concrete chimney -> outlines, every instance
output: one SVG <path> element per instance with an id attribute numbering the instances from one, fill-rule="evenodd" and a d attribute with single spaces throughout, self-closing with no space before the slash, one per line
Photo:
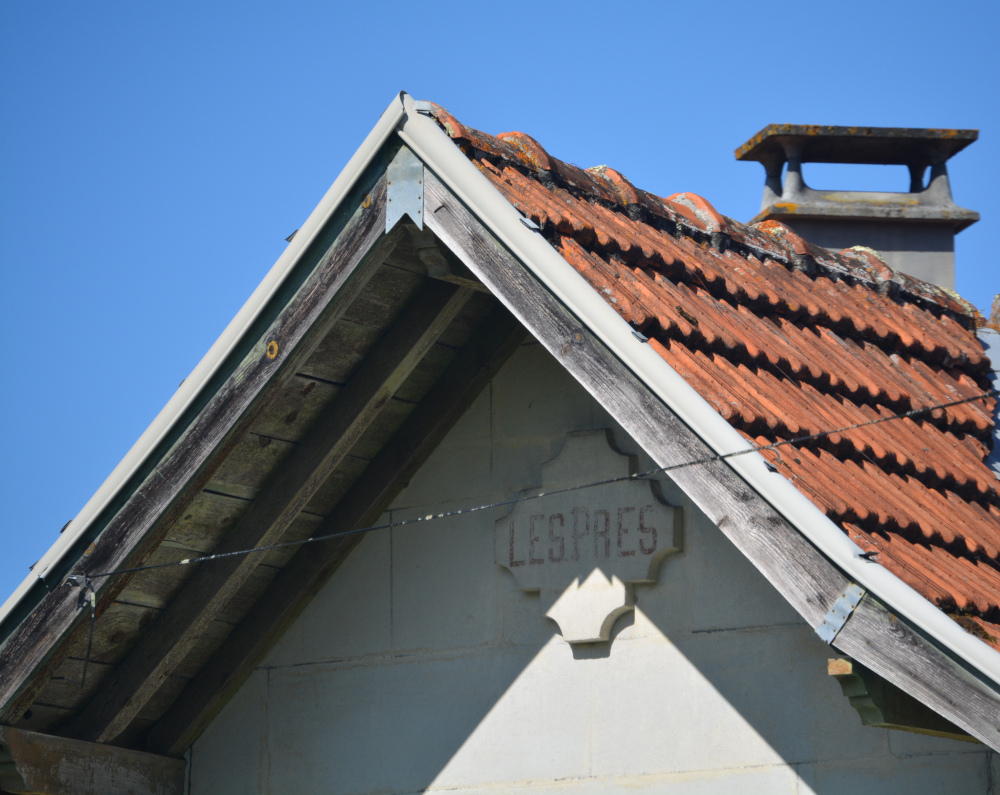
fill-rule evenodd
<path id="1" fill-rule="evenodd" d="M 860 244 L 878 251 L 892 268 L 946 288 L 954 289 L 954 235 L 979 219 L 979 213 L 956 206 L 952 198 L 945 162 L 979 137 L 977 130 L 814 126 L 810 125 L 769 125 L 736 150 L 736 159 L 762 162 L 766 176 L 761 212 L 751 221 L 778 220 L 810 242 L 837 251 Z M 876 192 L 811 189 L 804 181 L 802 165 L 806 162 L 905 165 L 910 171 L 910 192 Z M 930 177 L 925 186 L 924 174 L 930 167 Z M 785 163 L 789 164 L 783 184 L 782 174 Z"/>

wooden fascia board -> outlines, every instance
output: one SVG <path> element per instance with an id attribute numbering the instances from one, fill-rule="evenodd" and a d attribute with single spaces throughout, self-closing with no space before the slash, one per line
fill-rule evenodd
<path id="1" fill-rule="evenodd" d="M 313 424 L 302 441 L 272 474 L 249 510 L 213 551 L 223 553 L 276 543 L 338 465 L 466 303 L 473 290 L 444 282 L 428 281 L 402 312 L 324 413 Z M 85 740 L 108 743 L 117 738 L 140 712 L 258 566 L 256 555 L 233 556 L 201 567 L 174 598 L 73 722 L 72 736 Z"/>
<path id="2" fill-rule="evenodd" d="M 78 554 L 66 557 L 66 568 L 27 614 L 16 616 L 0 650 L 0 722 L 11 723 L 18 719 L 61 661 L 69 634 L 82 627 L 86 612 L 80 609 L 79 590 L 67 587 L 62 578 L 69 571 L 83 576 L 138 564 L 154 549 L 170 524 L 198 494 L 228 450 L 264 406 L 263 397 L 268 387 L 293 374 L 376 270 L 366 266 L 387 253 L 400 230 L 385 235 L 385 163 L 393 148 L 386 147 L 348 194 L 322 234 L 318 236 L 235 351 L 173 433 L 94 526 L 94 531 L 82 539 Z M 95 581 L 100 614 L 128 583 L 128 575 Z"/>
<path id="3" fill-rule="evenodd" d="M 425 223 L 502 302 L 645 450 L 661 467 L 714 457 L 712 449 L 650 390 L 643 381 L 617 359 L 583 321 L 573 316 L 444 184 L 428 168 L 425 179 Z M 671 472 L 671 477 L 805 619 L 813 628 L 818 626 L 849 583 L 845 575 L 723 460 Z M 1000 750 L 1000 695 L 991 685 L 969 671 L 950 653 L 867 596 L 848 620 L 833 644 L 991 747 Z"/>
<path id="4" fill-rule="evenodd" d="M 185 787 L 186 761 L 148 753 L 21 730 L 6 726 L 0 728 L 0 791 L 14 795 L 166 795 L 183 795 Z"/>

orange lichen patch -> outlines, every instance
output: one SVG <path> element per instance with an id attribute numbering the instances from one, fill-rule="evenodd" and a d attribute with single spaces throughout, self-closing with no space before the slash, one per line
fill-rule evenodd
<path id="1" fill-rule="evenodd" d="M 976 616 L 954 613 L 949 616 L 962 626 L 967 631 L 983 640 L 999 652 L 1000 650 L 1000 625 L 986 621 Z"/>
<path id="2" fill-rule="evenodd" d="M 537 171 L 551 171 L 551 162 L 547 153 L 536 140 L 521 132 L 500 133 L 498 139 L 510 145 L 523 154 L 522 161 L 533 167 Z"/>
<path id="3" fill-rule="evenodd" d="M 693 221 L 709 232 L 717 232 L 728 228 L 728 220 L 719 214 L 707 200 L 693 193 L 675 193 L 665 200 L 682 208 L 681 212 L 689 217 L 693 214 Z"/>
<path id="4" fill-rule="evenodd" d="M 618 196 L 620 204 L 624 206 L 633 205 L 638 203 L 639 197 L 635 189 L 627 179 L 623 177 L 620 173 L 606 166 L 602 165 L 588 169 L 589 172 L 605 179 L 611 186 Z"/>
<path id="5" fill-rule="evenodd" d="M 1000 294 L 997 294 L 992 302 L 991 313 L 986 325 L 995 331 L 1000 332 Z"/>
<path id="6" fill-rule="evenodd" d="M 1000 639 L 1000 574 L 1000 503 L 996 477 L 984 462 L 992 444 L 994 399 L 978 397 L 989 389 L 988 362 L 973 330 L 982 317 L 958 296 L 890 269 L 875 251 L 856 247 L 837 254 L 813 245 L 774 221 L 748 226 L 720 215 L 706 200 L 687 192 L 663 198 L 634 187 L 622 174 L 603 166 L 586 171 L 552 157 L 533 139 L 519 132 L 495 137 L 467 128 L 438 108 L 437 119 L 505 198 L 539 225 L 548 241 L 623 319 L 648 337 L 649 345 L 740 433 L 761 447 L 790 442 L 761 453 L 879 564 L 883 565 L 936 604 Z"/>

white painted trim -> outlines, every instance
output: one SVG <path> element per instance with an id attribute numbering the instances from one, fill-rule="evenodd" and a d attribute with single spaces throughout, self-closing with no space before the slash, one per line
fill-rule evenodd
<path id="1" fill-rule="evenodd" d="M 433 120 L 416 112 L 412 98 L 403 95 L 406 115 L 399 136 L 508 249 L 580 320 L 669 407 L 719 455 L 750 449 L 749 443 L 663 359 L 647 345 L 637 340 L 629 326 L 539 233 L 529 230 L 521 221 L 522 216 L 477 169 Z M 1000 654 L 962 628 L 929 601 L 882 566 L 860 557 L 861 550 L 817 507 L 783 476 L 768 469 L 760 453 L 751 453 L 726 460 L 735 471 L 839 568 L 888 606 L 1000 685 Z M 433 213 L 435 208 L 425 207 L 425 213 Z"/>
<path id="2" fill-rule="evenodd" d="M 35 566 L 28 576 L 0 608 L 0 621 L 4 620 L 38 580 L 55 566 L 146 460 L 200 393 L 260 314 L 311 243 L 321 231 L 342 200 L 382 146 L 395 131 L 404 114 L 401 95 L 395 98 L 265 277 L 210 349 L 117 466 Z"/>

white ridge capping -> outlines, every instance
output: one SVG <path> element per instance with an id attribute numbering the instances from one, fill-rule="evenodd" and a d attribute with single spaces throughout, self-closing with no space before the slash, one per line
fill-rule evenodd
<path id="1" fill-rule="evenodd" d="M 341 201 L 388 138 L 393 134 L 404 114 L 400 93 L 389 105 L 376 124 L 270 270 L 220 336 L 121 461 L 17 588 L 0 607 L 1 622 L 22 599 L 37 580 L 43 578 L 60 560 L 144 462 L 202 390 L 253 323 L 339 205 Z"/>
<path id="2" fill-rule="evenodd" d="M 403 95 L 406 114 L 399 136 L 530 271 L 627 366 L 719 455 L 752 449 L 751 445 L 654 350 L 634 337 L 631 328 L 543 237 L 521 223 L 522 217 L 433 120 L 418 113 L 410 96 Z M 879 564 L 860 557 L 861 551 L 828 517 L 783 476 L 768 469 L 762 454 L 753 452 L 725 461 L 750 485 L 851 579 L 1000 685 L 1000 653 L 966 631 L 931 602 Z"/>

